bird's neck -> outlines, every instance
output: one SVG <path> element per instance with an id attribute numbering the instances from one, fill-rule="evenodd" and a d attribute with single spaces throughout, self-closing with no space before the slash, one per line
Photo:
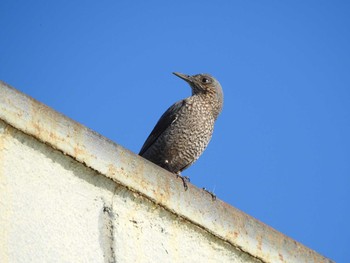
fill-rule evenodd
<path id="1" fill-rule="evenodd" d="M 198 101 L 203 104 L 210 108 L 210 111 L 215 119 L 217 118 L 220 113 L 222 108 L 222 104 L 220 100 L 220 98 L 218 98 L 217 94 L 211 93 L 198 93 L 200 94 L 195 94 L 191 97 L 194 97 L 196 101 Z"/>

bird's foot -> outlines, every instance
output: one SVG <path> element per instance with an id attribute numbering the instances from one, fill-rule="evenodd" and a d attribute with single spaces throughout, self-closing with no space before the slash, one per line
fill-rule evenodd
<path id="1" fill-rule="evenodd" d="M 208 193 L 212 196 L 212 200 L 215 201 L 216 199 L 216 195 L 212 192 L 208 190 L 204 187 L 202 189 Z"/>
<path id="2" fill-rule="evenodd" d="M 177 173 L 176 176 L 182 180 L 185 191 L 187 191 L 188 187 L 187 182 L 190 182 L 190 178 L 187 176 L 183 176 L 179 173 Z"/>

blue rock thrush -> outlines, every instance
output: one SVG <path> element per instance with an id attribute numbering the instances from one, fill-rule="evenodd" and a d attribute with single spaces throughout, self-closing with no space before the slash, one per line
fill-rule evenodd
<path id="1" fill-rule="evenodd" d="M 186 190 L 187 188 L 186 180 L 189 178 L 180 176 L 180 172 L 192 165 L 199 157 L 203 152 L 211 139 L 215 122 L 223 107 L 223 92 L 220 84 L 215 78 L 208 74 L 199 74 L 191 76 L 179 73 L 172 73 L 174 74 L 187 82 L 190 86 L 192 90 L 192 96 L 177 102 L 170 107 L 161 117 L 145 142 L 139 153 L 139 155 L 181 177 Z"/>

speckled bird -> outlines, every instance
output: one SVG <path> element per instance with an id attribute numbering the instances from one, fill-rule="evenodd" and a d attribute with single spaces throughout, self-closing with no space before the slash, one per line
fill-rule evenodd
<path id="1" fill-rule="evenodd" d="M 179 73 L 172 73 L 174 74 L 187 82 L 190 86 L 192 90 L 192 96 L 179 101 L 172 105 L 161 117 L 145 142 L 139 153 L 139 155 L 160 166 L 171 172 L 180 176 L 181 172 L 193 164 L 203 152 L 211 139 L 215 122 L 223 107 L 223 92 L 220 84 L 215 78 L 208 74 L 199 74 L 191 76 Z"/>

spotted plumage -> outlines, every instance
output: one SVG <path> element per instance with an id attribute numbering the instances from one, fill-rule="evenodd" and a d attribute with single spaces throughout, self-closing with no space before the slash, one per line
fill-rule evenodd
<path id="1" fill-rule="evenodd" d="M 162 115 L 138 154 L 173 173 L 178 174 L 187 168 L 195 162 L 206 148 L 212 136 L 215 122 L 223 107 L 223 93 L 220 83 L 214 78 L 208 74 L 201 74 L 190 76 L 178 73 L 173 73 L 177 76 L 188 82 L 192 89 L 192 96 L 175 103 Z"/>

